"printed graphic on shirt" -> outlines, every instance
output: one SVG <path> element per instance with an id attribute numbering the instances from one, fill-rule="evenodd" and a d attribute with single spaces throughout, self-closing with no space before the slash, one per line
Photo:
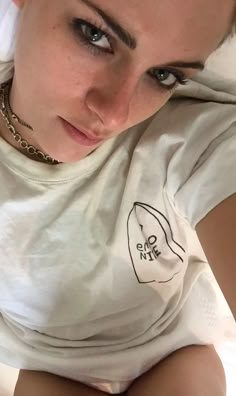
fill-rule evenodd
<path id="1" fill-rule="evenodd" d="M 163 283 L 167 283 L 173 280 L 182 270 L 184 262 L 185 250 L 180 244 L 176 242 L 169 222 L 165 216 L 158 210 L 145 203 L 136 202 L 128 216 L 127 227 L 128 245 L 130 256 L 135 273 L 139 283 L 149 283 L 154 282 Z"/>

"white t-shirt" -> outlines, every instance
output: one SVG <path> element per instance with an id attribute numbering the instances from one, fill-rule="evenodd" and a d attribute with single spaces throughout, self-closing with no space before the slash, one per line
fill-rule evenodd
<path id="1" fill-rule="evenodd" d="M 236 87 L 232 83 L 202 75 L 186 87 L 178 89 L 175 97 L 151 118 L 105 143 L 89 156 L 77 163 L 52 166 L 36 162 L 22 155 L 1 138 L 0 143 L 0 361 L 14 367 L 48 371 L 90 384 L 111 393 L 123 392 L 133 380 L 174 350 L 190 344 L 201 344 L 215 342 L 220 324 L 220 313 L 217 305 L 216 286 L 195 231 L 196 224 L 221 202 L 236 192 Z M 5 78 L 2 65 L 2 81 Z"/>

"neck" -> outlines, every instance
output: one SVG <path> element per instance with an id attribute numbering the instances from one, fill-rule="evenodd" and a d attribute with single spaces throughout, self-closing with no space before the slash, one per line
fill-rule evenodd
<path id="1" fill-rule="evenodd" d="M 8 143 L 17 150 L 29 158 L 39 162 L 41 162 L 53 165 L 59 163 L 52 159 L 48 160 L 40 149 L 40 156 L 37 154 L 32 155 L 26 149 L 22 148 L 22 144 L 29 146 L 33 146 L 35 153 L 38 150 L 30 134 L 25 132 L 27 124 L 14 118 L 16 118 L 12 113 L 10 106 L 10 100 L 8 92 L 8 87 L 1 92 L 0 99 L 0 136 Z M 18 142 L 14 137 L 18 134 L 21 139 Z M 9 126 L 12 127 L 12 131 L 14 128 L 14 134 L 10 131 Z M 32 134 L 32 129 L 29 125 L 27 128 L 30 129 Z"/>

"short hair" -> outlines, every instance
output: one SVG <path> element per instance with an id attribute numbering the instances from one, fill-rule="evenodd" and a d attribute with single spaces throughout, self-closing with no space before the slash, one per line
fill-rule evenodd
<path id="1" fill-rule="evenodd" d="M 220 46 L 225 43 L 228 39 L 233 38 L 236 34 L 236 6 L 235 6 L 232 19 L 231 22 L 228 32 L 227 31 L 226 35 L 222 41 L 221 40 Z"/>
<path id="2" fill-rule="evenodd" d="M 236 5 L 234 9 L 233 19 L 231 25 L 229 36 L 234 36 L 236 33 Z"/>

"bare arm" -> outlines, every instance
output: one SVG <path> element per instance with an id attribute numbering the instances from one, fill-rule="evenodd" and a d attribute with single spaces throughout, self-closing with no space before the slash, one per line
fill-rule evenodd
<path id="1" fill-rule="evenodd" d="M 236 319 L 236 289 L 235 285 L 236 281 L 236 193 L 222 202 L 215 208 L 197 225 L 196 230 L 198 236 L 207 258 L 214 274 L 230 307 L 235 319 Z"/>

